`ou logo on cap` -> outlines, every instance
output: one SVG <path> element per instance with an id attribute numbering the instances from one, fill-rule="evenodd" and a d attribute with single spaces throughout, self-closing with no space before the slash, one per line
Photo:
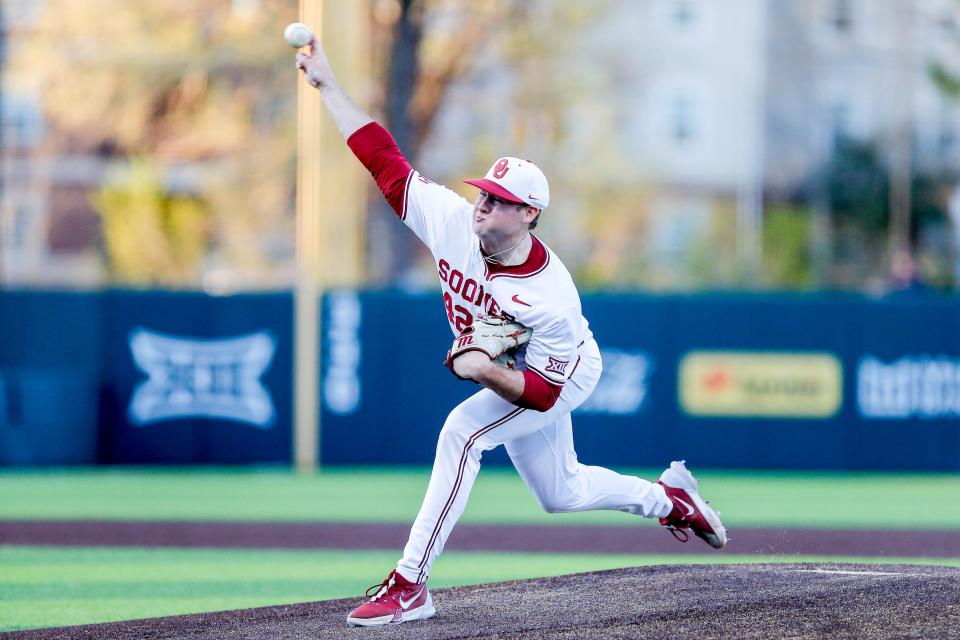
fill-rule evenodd
<path id="1" fill-rule="evenodd" d="M 493 174 L 496 179 L 501 179 L 505 176 L 509 169 L 508 159 L 504 158 L 497 162 L 493 170 Z"/>

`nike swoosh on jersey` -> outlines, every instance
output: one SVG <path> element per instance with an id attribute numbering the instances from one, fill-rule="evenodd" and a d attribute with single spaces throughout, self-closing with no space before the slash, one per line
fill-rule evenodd
<path id="1" fill-rule="evenodd" d="M 516 294 L 510 299 L 514 302 L 525 306 L 531 307 L 533 306 L 519 299 L 517 294 Z"/>

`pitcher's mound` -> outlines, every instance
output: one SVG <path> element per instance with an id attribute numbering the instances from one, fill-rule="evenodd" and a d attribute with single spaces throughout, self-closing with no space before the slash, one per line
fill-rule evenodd
<path id="1" fill-rule="evenodd" d="M 374 629 L 346 627 L 345 616 L 361 600 L 351 599 L 17 633 L 21 638 L 115 638 L 270 639 L 335 638 L 392 639 L 503 638 L 530 639 L 637 638 L 933 638 L 952 637 L 960 627 L 960 569 L 909 565 L 747 564 L 743 565 L 695 565 L 634 568 L 439 590 L 433 592 L 437 613 L 433 619 Z"/>

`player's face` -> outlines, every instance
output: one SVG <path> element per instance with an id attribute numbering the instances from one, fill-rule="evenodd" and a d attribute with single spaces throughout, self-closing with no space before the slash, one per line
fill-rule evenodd
<path id="1" fill-rule="evenodd" d="M 484 191 L 480 191 L 476 201 L 474 209 L 473 230 L 482 239 L 488 237 L 492 239 L 511 237 L 525 229 L 529 223 L 526 219 L 531 208 L 526 205 L 509 202 Z"/>

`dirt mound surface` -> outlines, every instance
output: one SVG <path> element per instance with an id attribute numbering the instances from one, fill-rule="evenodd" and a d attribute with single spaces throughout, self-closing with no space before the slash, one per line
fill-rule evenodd
<path id="1" fill-rule="evenodd" d="M 433 593 L 438 615 L 430 620 L 376 629 L 348 628 L 344 617 L 359 601 L 354 599 L 23 632 L 0 635 L 35 640 L 94 638 L 140 639 L 191 638 L 245 639 L 358 638 L 396 639 L 507 638 L 513 639 L 652 638 L 936 638 L 956 637 L 960 626 L 960 568 L 904 565 L 760 564 L 671 566 L 635 568 L 440 590 Z"/>

